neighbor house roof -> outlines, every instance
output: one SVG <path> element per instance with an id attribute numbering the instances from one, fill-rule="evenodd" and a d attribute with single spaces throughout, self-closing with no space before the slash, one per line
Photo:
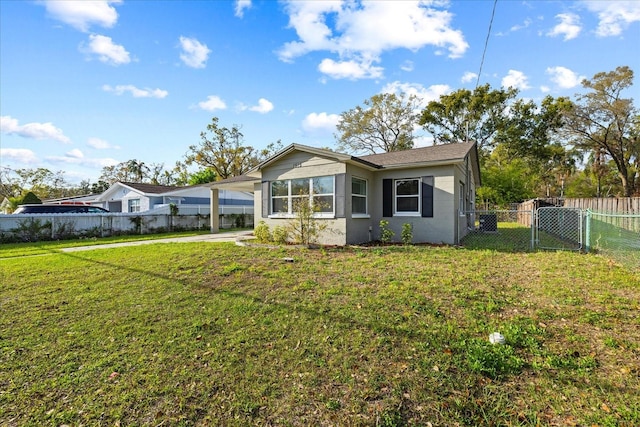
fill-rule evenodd
<path id="1" fill-rule="evenodd" d="M 161 194 L 185 188 L 186 187 L 160 185 L 141 183 L 124 182 L 120 181 L 119 183 L 130 188 L 138 191 L 145 194 Z"/>

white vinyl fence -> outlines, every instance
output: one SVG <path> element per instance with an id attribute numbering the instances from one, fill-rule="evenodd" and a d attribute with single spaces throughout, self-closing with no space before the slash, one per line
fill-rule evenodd
<path id="1" fill-rule="evenodd" d="M 64 213 L 60 214 L 22 214 L 0 215 L 0 243 L 7 242 L 33 241 L 67 239 L 89 237 L 102 237 L 126 234 L 150 234 L 171 231 L 209 229 L 210 225 L 210 218 L 208 206 L 180 206 L 177 215 L 171 215 L 167 205 L 166 212 L 163 206 L 150 212 L 136 213 L 119 213 L 91 214 Z M 253 206 L 221 206 L 219 212 L 220 228 L 253 227 Z"/>

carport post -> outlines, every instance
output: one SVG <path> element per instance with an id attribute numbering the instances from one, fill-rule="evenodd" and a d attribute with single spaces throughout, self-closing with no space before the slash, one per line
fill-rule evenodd
<path id="1" fill-rule="evenodd" d="M 211 233 L 218 233 L 219 231 L 219 189 L 211 187 L 210 208 L 210 229 Z"/>

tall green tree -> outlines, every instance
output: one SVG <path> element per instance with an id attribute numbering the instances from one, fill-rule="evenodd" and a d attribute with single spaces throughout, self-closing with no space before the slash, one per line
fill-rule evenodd
<path id="1" fill-rule="evenodd" d="M 142 183 L 150 170 L 148 166 L 142 161 L 135 159 L 131 159 L 126 162 L 126 170 L 128 174 L 130 180 L 137 183 Z"/>
<path id="2" fill-rule="evenodd" d="M 501 123 L 497 130 L 494 139 L 495 143 L 503 145 L 512 158 L 525 158 L 534 162 L 547 162 L 559 153 L 562 147 L 560 135 L 560 131 L 564 124 L 564 113 L 572 108 L 572 102 L 566 97 L 554 98 L 547 95 L 538 106 L 533 100 L 518 99 L 509 106 L 503 118 L 499 119 Z"/>
<path id="3" fill-rule="evenodd" d="M 631 98 L 624 98 L 622 93 L 633 84 L 633 71 L 627 66 L 621 66 L 612 71 L 596 73 L 592 79 L 585 79 L 582 83 L 583 87 L 588 90 L 585 94 L 578 95 L 573 107 L 566 115 L 566 131 L 575 147 L 586 153 L 603 154 L 612 160 L 615 165 L 622 187 L 622 195 L 627 197 L 634 194 L 640 161 L 640 115 Z"/>
<path id="4" fill-rule="evenodd" d="M 282 143 L 279 139 L 277 142 L 268 144 L 264 149 L 258 150 L 251 146 L 245 144 L 244 137 L 238 125 L 234 125 L 230 128 L 220 126 L 218 117 L 213 117 L 211 122 L 207 126 L 207 130 L 200 133 L 201 143 L 189 146 L 189 150 L 185 156 L 185 163 L 189 165 L 196 164 L 205 169 L 210 169 L 216 176 L 220 180 L 244 174 L 263 160 L 282 148 Z"/>
<path id="5" fill-rule="evenodd" d="M 229 128 L 220 126 L 218 117 L 213 117 L 211 122 L 207 126 L 206 131 L 200 132 L 201 143 L 189 146 L 189 151 L 186 156 L 187 164 L 196 164 L 204 168 L 212 168 L 220 180 L 243 174 L 257 164 L 258 158 L 256 151 L 253 147 L 244 145 L 244 136 L 236 124 Z"/>
<path id="6" fill-rule="evenodd" d="M 195 185 L 207 183 L 211 182 L 215 182 L 217 180 L 217 176 L 215 172 L 212 168 L 206 168 L 198 171 L 190 175 L 189 180 L 189 185 Z"/>
<path id="7" fill-rule="evenodd" d="M 429 102 L 420 115 L 419 123 L 434 139 L 434 144 L 458 143 L 468 141 L 475 141 L 482 154 L 486 155 L 494 148 L 495 144 L 494 138 L 504 125 L 509 104 L 515 99 L 518 93 L 517 89 L 512 88 L 491 89 L 490 84 L 476 87 L 473 91 L 466 89 L 460 89 L 449 94 L 440 96 L 439 100 Z"/>
<path id="8" fill-rule="evenodd" d="M 413 148 L 414 144 L 414 126 L 417 118 L 416 111 L 418 107 L 418 101 L 416 96 L 397 95 L 392 93 L 385 93 L 375 95 L 364 101 L 364 106 L 358 106 L 341 114 L 337 129 L 336 138 L 338 145 L 338 150 L 359 154 L 370 154 L 397 151 Z"/>

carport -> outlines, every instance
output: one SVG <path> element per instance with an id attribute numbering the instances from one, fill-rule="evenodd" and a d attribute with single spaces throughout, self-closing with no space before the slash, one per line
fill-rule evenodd
<path id="1" fill-rule="evenodd" d="M 210 184 L 211 197 L 210 198 L 210 229 L 211 233 L 218 233 L 220 230 L 220 220 L 219 215 L 212 213 L 219 212 L 219 190 L 231 190 L 254 193 L 254 185 L 260 183 L 260 178 L 255 176 L 247 175 L 240 175 L 223 180 L 214 182 Z"/>

